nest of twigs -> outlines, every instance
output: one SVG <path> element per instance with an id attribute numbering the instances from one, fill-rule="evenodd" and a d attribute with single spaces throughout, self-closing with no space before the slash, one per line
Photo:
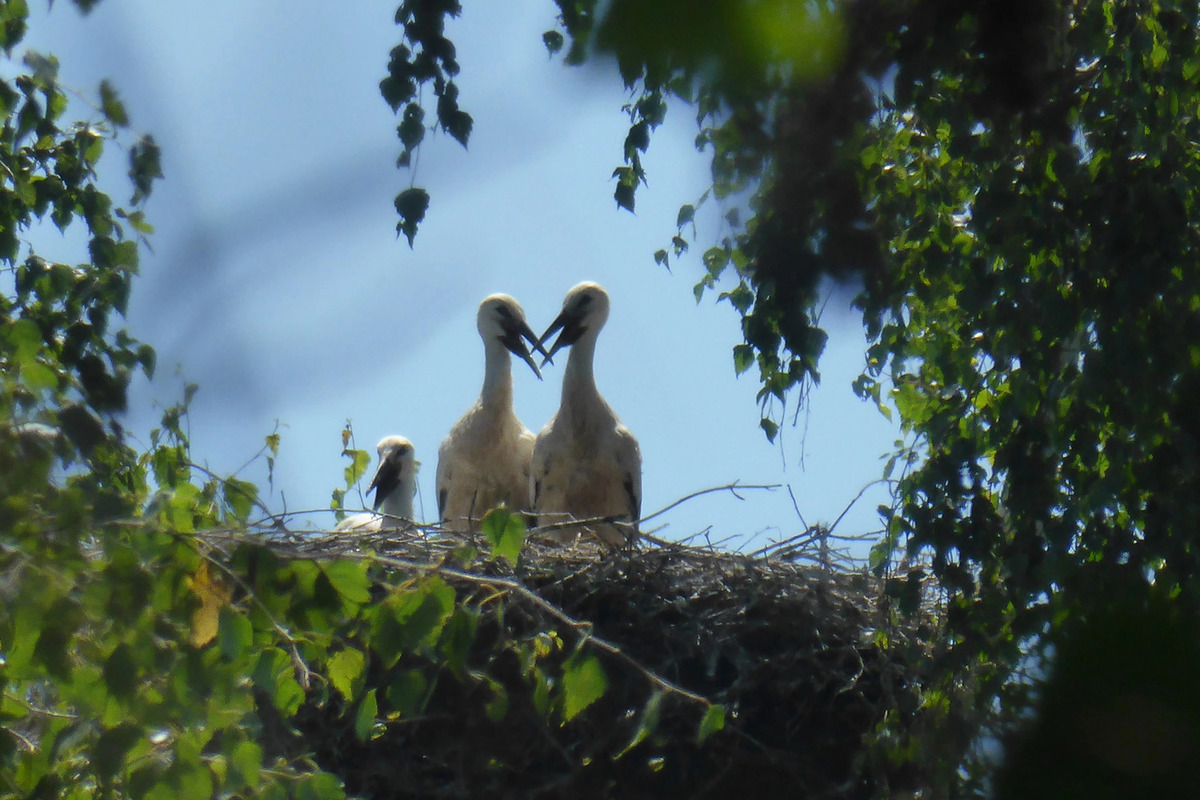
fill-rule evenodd
<path id="1" fill-rule="evenodd" d="M 341 776 L 349 793 L 371 798 L 485 797 L 490 798 L 812 797 L 868 798 L 897 785 L 897 777 L 872 743 L 885 713 L 892 723 L 911 717 L 918 680 L 896 649 L 881 648 L 878 581 L 862 572 L 780 547 L 755 557 L 646 539 L 627 551 L 606 551 L 585 542 L 566 548 L 530 535 L 516 567 L 498 560 L 455 569 L 452 552 L 466 542 L 460 537 L 409 529 L 362 536 L 311 537 L 277 544 L 281 555 L 332 558 L 356 548 L 373 549 L 392 570 L 382 580 L 404 580 L 408 564 L 435 565 L 439 575 L 472 601 L 503 595 L 503 603 L 484 603 L 472 664 L 505 686 L 508 712 L 490 717 L 483 709 L 496 695 L 486 682 L 443 673 L 421 714 L 389 722 L 385 733 L 365 742 L 354 734 L 351 709 L 309 703 L 277 743 L 280 749 L 313 752 L 323 769 Z M 565 659 L 585 636 L 603 664 L 608 691 L 569 723 L 540 713 L 518 658 L 500 645 L 554 630 L 565 643 L 559 658 Z M 696 734 L 707 702 L 725 707 L 725 727 L 700 744 Z M 652 734 L 630 749 L 649 699 L 659 692 L 661 704 Z M 377 668 L 369 676 L 381 696 L 395 672 Z M 904 639 L 903 631 L 889 630 L 889 642 Z"/>

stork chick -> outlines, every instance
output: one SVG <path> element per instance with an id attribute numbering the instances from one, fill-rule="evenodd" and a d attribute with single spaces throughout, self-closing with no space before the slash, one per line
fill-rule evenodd
<path id="1" fill-rule="evenodd" d="M 527 363 L 540 380 L 541 374 L 525 342 L 549 358 L 526 321 L 521 305 L 509 295 L 493 294 L 483 300 L 477 313 L 477 328 L 484 344 L 485 361 L 483 386 L 479 398 L 453 426 L 439 447 L 436 483 L 439 518 L 453 530 L 469 531 L 487 511 L 503 502 L 514 511 L 528 510 L 531 506 L 529 491 L 534 435 L 523 425 L 514 412 L 510 354 L 515 354 Z"/>
<path id="2" fill-rule="evenodd" d="M 365 531 L 370 532 L 399 527 L 399 520 L 413 520 L 413 497 L 415 493 L 415 465 L 414 447 L 408 439 L 402 436 L 387 436 L 377 444 L 378 466 L 366 493 L 375 492 L 373 507 L 374 512 L 356 514 L 345 518 L 336 527 L 336 531 Z"/>
<path id="3" fill-rule="evenodd" d="M 642 492 L 641 457 L 638 442 L 598 392 L 594 378 L 593 361 L 597 338 L 608 317 L 610 304 L 607 292 L 597 283 L 585 282 L 573 287 L 566 295 L 561 312 L 539 339 L 540 344 L 561 330 L 546 356 L 547 361 L 563 347 L 571 346 L 562 384 L 560 409 L 536 437 L 533 454 L 533 508 L 539 525 L 603 517 L 625 520 L 626 524 L 594 523 L 557 530 L 554 536 L 565 543 L 582 534 L 594 536 L 611 547 L 621 547 L 636 539 Z"/>

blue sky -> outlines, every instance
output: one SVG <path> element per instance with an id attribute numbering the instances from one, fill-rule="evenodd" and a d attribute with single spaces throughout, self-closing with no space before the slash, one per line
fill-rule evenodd
<path id="1" fill-rule="evenodd" d="M 863 364 L 863 333 L 847 296 L 832 296 L 823 314 L 832 337 L 822 363 L 823 382 L 793 428 L 790 409 L 780 444 L 769 444 L 758 429 L 755 374 L 735 378 L 729 349 L 740 340 L 737 313 L 710 294 L 697 306 L 691 290 L 702 271 L 698 254 L 720 235 L 720 209 L 711 203 L 697 215 L 699 241 L 669 272 L 654 264 L 651 253 L 669 242 L 679 204 L 694 201 L 707 186 L 708 161 L 691 146 L 696 130 L 692 111 L 679 104 L 655 136 L 645 160 L 650 184 L 639 192 L 636 216 L 615 208 L 612 179 L 628 123 L 620 107 L 627 97 L 610 65 L 570 69 L 547 56 L 539 37 L 554 21 L 551 2 L 470 3 L 449 32 L 458 46 L 460 103 L 476 120 L 468 152 L 444 135 L 426 139 L 415 179 L 430 191 L 433 203 L 412 250 L 396 234 L 392 199 L 411 177 L 395 168 L 397 121 L 377 91 L 391 48 L 400 41 L 391 3 L 276 5 L 227 0 L 196 4 L 106 0 L 86 19 L 61 0 L 49 11 L 37 2 L 26 47 L 56 54 L 64 83 L 86 93 L 107 77 L 122 95 L 137 133 L 151 132 L 162 147 L 164 173 L 146 212 L 156 229 L 135 290 L 128 326 L 160 353 L 157 379 L 136 386 L 127 423 L 143 440 L 165 406 L 179 399 L 182 376 L 200 386 L 190 414 L 194 455 L 223 474 L 243 466 L 279 421 L 282 440 L 269 507 L 294 511 L 328 508 L 330 490 L 341 485 L 340 430 L 351 419 L 359 447 L 371 450 L 383 435 L 402 434 L 413 440 L 420 461 L 418 510 L 432 521 L 436 448 L 448 429 L 479 394 L 484 356 L 473 318 L 480 299 L 494 291 L 515 295 L 538 333 L 557 315 L 565 291 L 583 279 L 600 281 L 612 295 L 612 314 L 597 347 L 598 387 L 642 444 L 645 514 L 704 488 L 730 483 L 790 485 L 806 522 L 831 522 L 879 470 L 898 433 L 873 406 L 856 399 L 849 386 Z M 751 550 L 804 530 L 787 490 L 710 495 L 685 503 L 647 527 L 676 540 L 711 528 L 710 539 Z M 548 367 L 541 383 L 519 362 L 514 370 L 517 413 L 536 432 L 557 408 L 562 366 Z M 840 523 L 837 533 L 862 533 L 879 528 L 875 507 L 887 494 L 877 486 Z M 77 237 L 38 236 L 45 256 L 81 261 Z M 117 179 L 125 158 L 111 147 L 109 192 L 123 201 L 131 190 Z M 327 525 L 332 517 L 313 514 L 297 524 Z M 261 462 L 242 476 L 264 482 Z"/>

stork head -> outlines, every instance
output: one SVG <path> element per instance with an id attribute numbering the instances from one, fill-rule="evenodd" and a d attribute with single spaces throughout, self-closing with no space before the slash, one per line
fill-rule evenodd
<path id="1" fill-rule="evenodd" d="M 412 484 L 415 474 L 415 453 L 413 445 L 407 438 L 398 435 L 385 437 L 377 444 L 378 466 L 367 492 L 375 491 L 373 507 L 376 511 L 392 493 L 406 483 Z"/>
<path id="2" fill-rule="evenodd" d="M 504 294 L 493 294 L 483 300 L 479 308 L 477 319 L 477 328 L 486 345 L 493 341 L 498 341 L 509 351 L 527 363 L 540 380 L 542 376 L 539 369 L 526 345 L 526 341 L 549 361 L 549 356 L 542 347 L 537 337 L 527 324 L 523 310 L 519 303 L 512 297 Z"/>
<path id="3" fill-rule="evenodd" d="M 583 282 L 570 289 L 564 299 L 563 307 L 560 313 L 538 340 L 540 348 L 557 331 L 561 331 L 548 353 L 542 348 L 545 357 L 544 365 L 561 348 L 572 345 L 590 331 L 593 338 L 604 325 L 608 317 L 610 305 L 608 294 L 599 284 L 592 282 Z"/>

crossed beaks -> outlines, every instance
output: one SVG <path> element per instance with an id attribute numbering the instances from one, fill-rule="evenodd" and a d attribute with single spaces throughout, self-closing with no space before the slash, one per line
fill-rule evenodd
<path id="1" fill-rule="evenodd" d="M 564 308 L 538 340 L 538 349 L 545 357 L 541 366 L 552 363 L 552 356 L 561 349 L 575 343 L 587 328 L 583 323 L 584 315 L 581 308 Z M 551 348 L 547 353 L 544 348 L 544 343 L 556 332 L 561 329 L 561 333 L 555 340 Z"/>
<path id="2" fill-rule="evenodd" d="M 530 349 L 526 345 L 526 339 L 534 350 L 545 356 L 542 366 L 550 361 L 550 356 L 543 347 L 540 340 L 524 320 L 510 316 L 506 316 L 501 319 L 501 325 L 503 332 L 500 341 L 510 352 L 519 357 L 528 364 L 538 378 L 543 379 L 540 370 L 533 358 Z"/>

